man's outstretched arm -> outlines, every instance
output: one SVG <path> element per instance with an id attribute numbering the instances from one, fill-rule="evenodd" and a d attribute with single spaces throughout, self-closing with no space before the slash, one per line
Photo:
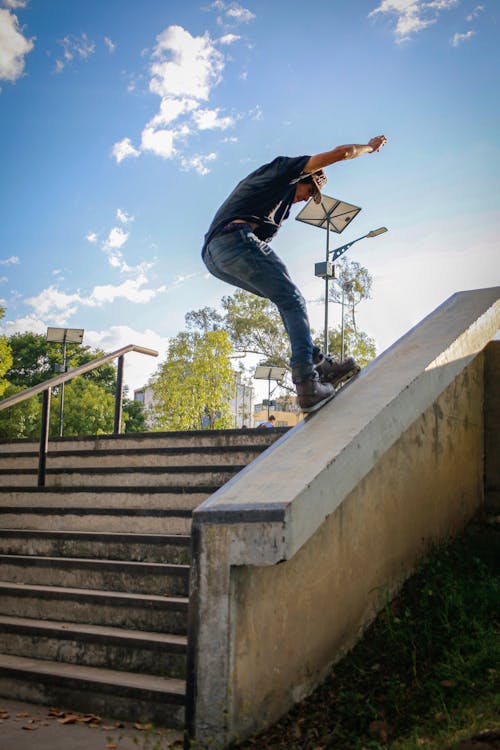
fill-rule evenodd
<path id="1" fill-rule="evenodd" d="M 311 156 L 304 168 L 304 172 L 313 172 L 328 166 L 336 162 L 355 158 L 363 154 L 379 151 L 387 141 L 386 137 L 382 135 L 373 138 L 366 144 L 354 144 L 338 146 L 330 151 Z"/>

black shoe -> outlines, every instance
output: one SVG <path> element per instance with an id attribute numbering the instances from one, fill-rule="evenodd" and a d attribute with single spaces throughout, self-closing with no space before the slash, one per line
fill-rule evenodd
<path id="1" fill-rule="evenodd" d="M 360 371 L 360 367 L 356 363 L 353 357 L 348 357 L 340 362 L 336 361 L 330 356 L 320 355 L 322 357 L 318 363 L 315 363 L 315 367 L 319 375 L 321 382 L 325 383 L 329 383 L 335 386 L 339 385 L 352 377 Z"/>
<path id="2" fill-rule="evenodd" d="M 336 394 L 332 385 L 328 383 L 322 383 L 317 372 L 314 372 L 307 380 L 295 384 L 297 395 L 297 402 L 301 410 L 306 413 L 312 412 L 318 409 Z"/>

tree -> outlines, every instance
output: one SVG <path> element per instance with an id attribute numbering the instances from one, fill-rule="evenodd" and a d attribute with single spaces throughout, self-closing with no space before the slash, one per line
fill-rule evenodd
<path id="1" fill-rule="evenodd" d="M 376 355 L 376 350 L 375 341 L 366 333 L 360 330 L 355 331 L 351 324 L 348 323 L 344 325 L 344 357 L 353 356 L 358 364 L 362 367 L 366 366 Z M 341 357 L 341 326 L 329 329 L 328 334 L 328 350 L 330 355 L 339 361 Z M 319 334 L 315 332 L 314 339 L 314 343 L 318 346 L 323 347 L 323 333 Z"/>
<path id="2" fill-rule="evenodd" d="M 6 376 L 12 384 L 26 388 L 45 381 L 55 375 L 55 365 L 62 365 L 62 348 L 60 344 L 49 343 L 43 335 L 27 332 L 13 334 L 8 340 L 12 350 L 13 362 Z M 92 350 L 87 346 L 67 344 L 67 366 L 71 369 L 95 359 L 104 354 L 101 350 Z M 111 362 L 83 376 L 87 380 L 97 383 L 110 392 L 114 392 L 115 388 L 116 376 L 115 368 Z"/>
<path id="3" fill-rule="evenodd" d="M 277 366 L 288 367 L 290 352 L 289 341 L 282 320 L 276 307 L 270 300 L 256 296 L 244 290 L 237 290 L 233 296 L 226 296 L 222 298 L 222 306 L 225 312 L 224 321 L 224 327 L 227 331 L 235 349 L 240 352 L 257 354 L 263 357 L 261 364 L 268 364 Z"/>
<path id="4" fill-rule="evenodd" d="M 80 376 L 66 383 L 64 393 L 64 403 L 63 426 L 65 436 L 94 435 L 109 433 L 113 431 L 114 419 L 114 396 L 99 385 Z M 60 392 L 51 400 L 50 429 L 52 435 L 59 435 L 59 412 Z"/>
<path id="5" fill-rule="evenodd" d="M 116 372 L 113 363 L 108 363 L 65 384 L 64 415 L 64 435 L 72 435 L 108 432 L 113 430 L 114 396 L 116 389 Z M 47 342 L 43 335 L 25 332 L 12 335 L 8 340 L 12 353 L 12 361 L 6 375 L 11 384 L 4 395 L 11 395 L 48 380 L 55 376 L 55 366 L 62 363 L 62 346 Z M 40 430 L 40 397 L 35 397 L 0 413 L 0 435 L 7 438 L 37 438 Z M 103 355 L 102 351 L 76 345 L 67 345 L 67 366 L 72 369 Z M 51 405 L 51 435 L 58 435 L 60 388 L 55 388 Z"/>
<path id="6" fill-rule="evenodd" d="M 40 434 L 40 424 L 41 406 L 40 399 L 35 396 L 16 405 L 0 411 L 0 438 L 16 439 L 19 438 L 38 438 Z M 15 385 L 9 384 L 4 393 L 4 398 L 6 398 L 26 389 Z"/>
<path id="7" fill-rule="evenodd" d="M 346 309 L 345 315 L 355 332 L 357 331 L 356 318 L 356 308 L 363 301 L 371 298 L 372 278 L 367 268 L 354 261 L 349 261 L 346 257 L 342 257 L 336 264 L 336 271 L 338 275 L 338 285 L 333 284 L 330 286 L 329 299 L 338 304 L 342 304 L 342 297 L 344 297 L 344 305 Z"/>
<path id="8" fill-rule="evenodd" d="M 8 385 L 8 380 L 4 377 L 6 373 L 12 365 L 12 352 L 6 336 L 2 335 L 0 338 L 0 397 L 3 395 Z M 4 316 L 5 312 L 4 308 L 0 307 L 0 321 Z"/>
<path id="9" fill-rule="evenodd" d="M 170 340 L 167 358 L 150 383 L 153 389 L 155 406 L 152 415 L 156 430 L 188 430 L 204 428 L 227 428 L 232 426 L 228 403 L 234 391 L 234 375 L 229 358 L 232 348 L 229 338 L 225 330 L 212 330 L 204 333 L 196 332 L 182 332 Z"/>

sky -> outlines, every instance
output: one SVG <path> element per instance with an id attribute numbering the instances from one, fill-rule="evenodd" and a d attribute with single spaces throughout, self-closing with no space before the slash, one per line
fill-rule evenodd
<path id="1" fill-rule="evenodd" d="M 341 235 L 332 235 L 330 248 L 342 245 L 383 225 L 389 232 L 355 244 L 346 256 L 366 266 L 374 278 L 372 298 L 359 307 L 359 326 L 374 338 L 380 353 L 456 291 L 500 285 L 500 101 L 499 92 L 500 0 L 316 0 L 312 5 L 294 0 L 205 0 L 0 0 L 0 305 L 6 309 L 0 332 L 46 332 L 47 326 L 85 328 L 84 344 L 110 351 L 131 343 L 159 350 L 159 360 L 134 354 L 127 356 L 124 378 L 131 389 L 143 386 L 167 352 L 169 338 L 185 328 L 184 314 L 206 306 L 219 307 L 221 298 L 235 289 L 208 275 L 199 255 L 204 235 L 217 208 L 241 178 L 278 155 L 310 155 L 385 133 L 389 141 L 382 151 L 328 167 L 325 193 L 363 208 Z M 272 242 L 307 300 L 312 326 L 320 331 L 323 324 L 323 282 L 314 277 L 314 263 L 324 260 L 326 232 L 294 220 L 300 203 Z M 339 323 L 340 309 L 331 305 L 330 323 Z"/>

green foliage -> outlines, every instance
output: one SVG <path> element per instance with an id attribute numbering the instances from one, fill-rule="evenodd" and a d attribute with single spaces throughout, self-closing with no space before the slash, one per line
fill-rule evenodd
<path id="1" fill-rule="evenodd" d="M 82 376 L 65 383 L 64 395 L 63 434 L 66 436 L 93 435 L 109 433 L 113 432 L 114 416 L 114 397 L 101 386 L 90 381 L 86 381 Z M 59 435 L 59 413 L 61 388 L 51 400 L 50 429 L 51 435 Z"/>
<path id="2" fill-rule="evenodd" d="M 12 365 L 12 352 L 8 342 L 7 337 L 2 335 L 0 338 L 0 397 L 3 395 L 8 385 L 8 381 L 4 377 L 6 373 Z M 5 309 L 0 307 L 0 320 L 4 317 Z"/>
<path id="3" fill-rule="evenodd" d="M 12 350 L 13 362 L 6 376 L 9 382 L 25 389 L 42 382 L 56 375 L 55 366 L 62 364 L 62 345 L 53 343 L 48 343 L 43 335 L 26 332 L 12 335 L 8 340 Z M 104 353 L 99 350 L 92 351 L 90 347 L 67 344 L 67 366 L 71 369 L 97 358 Z M 110 392 L 114 392 L 116 376 L 114 365 L 110 363 L 82 376 L 87 380 L 97 383 Z"/>
<path id="4" fill-rule="evenodd" d="M 35 396 L 22 402 L 22 403 L 0 411 L 0 438 L 7 438 L 11 439 L 24 438 L 38 438 L 40 434 L 40 426 L 41 404 L 39 397 Z M 26 389 L 13 385 L 8 385 L 3 395 L 6 398 Z"/>
<path id="5" fill-rule="evenodd" d="M 147 430 L 146 420 L 143 405 L 137 401 L 126 398 L 123 399 L 122 421 L 124 426 L 124 432 L 128 433 L 133 432 L 143 432 Z"/>
<path id="6" fill-rule="evenodd" d="M 366 366 L 376 355 L 375 341 L 366 333 L 359 330 L 355 331 L 352 325 L 349 323 L 344 326 L 344 357 L 353 356 L 361 367 Z M 328 345 L 328 353 L 336 359 L 341 359 L 341 327 L 329 328 Z M 315 344 L 323 349 L 323 336 L 315 333 L 314 338 Z"/>
<path id="7" fill-rule="evenodd" d="M 290 354 L 289 341 L 280 316 L 275 305 L 268 300 L 254 295 L 243 290 L 237 290 L 233 296 L 227 296 L 222 298 L 222 306 L 225 312 L 224 327 L 228 332 L 235 349 L 247 353 L 257 353 L 263 357 L 262 364 L 273 364 L 277 366 L 287 366 Z"/>
<path id="8" fill-rule="evenodd" d="M 95 370 L 65 384 L 64 419 L 64 435 L 93 434 L 113 431 L 114 395 L 116 388 L 116 373 L 113 364 L 109 362 Z M 58 344 L 48 343 L 43 335 L 27 332 L 12 335 L 8 340 L 12 353 L 12 361 L 6 373 L 7 379 L 11 384 L 3 396 L 12 395 L 56 376 L 55 366 L 62 364 L 62 347 Z M 38 438 L 40 430 L 40 397 L 27 401 L 0 412 L 0 435 L 5 438 Z M 67 367 L 72 369 L 102 356 L 103 352 L 76 345 L 67 345 Z M 59 435 L 59 389 L 55 388 L 51 403 L 51 435 Z"/>
<path id="9" fill-rule="evenodd" d="M 231 367 L 229 358 L 232 348 L 226 330 L 214 330 L 203 333 L 195 332 L 182 332 L 170 340 L 169 350 L 166 361 L 161 365 L 151 384 L 153 389 L 155 405 L 152 415 L 156 430 L 189 430 L 207 427 L 212 429 L 232 427 L 228 403 L 234 391 L 234 373 Z"/>

